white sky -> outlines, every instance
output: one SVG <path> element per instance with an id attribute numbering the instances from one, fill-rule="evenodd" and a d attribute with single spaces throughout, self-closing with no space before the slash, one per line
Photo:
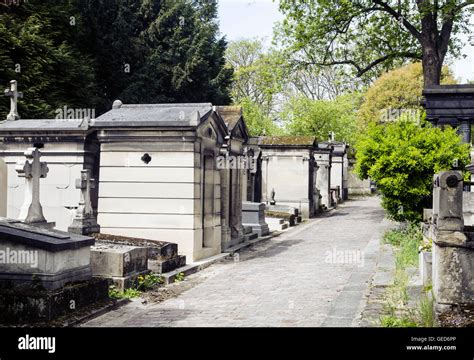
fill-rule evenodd
<path id="1" fill-rule="evenodd" d="M 278 9 L 278 0 L 218 0 L 221 33 L 226 35 L 228 40 L 235 40 L 241 38 L 255 38 L 253 37 L 265 38 L 269 44 L 272 38 L 274 23 L 284 18 Z M 465 41 L 465 47 L 463 51 L 468 58 L 455 60 L 450 66 L 456 77 L 462 83 L 469 79 L 474 81 L 474 47 L 470 45 Z"/>

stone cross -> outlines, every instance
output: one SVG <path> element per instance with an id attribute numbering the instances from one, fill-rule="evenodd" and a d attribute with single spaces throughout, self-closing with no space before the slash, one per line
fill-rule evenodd
<path id="1" fill-rule="evenodd" d="M 329 140 L 332 142 L 334 142 L 335 138 L 335 134 L 332 130 L 330 133 L 329 131 Z"/>
<path id="2" fill-rule="evenodd" d="M 40 161 L 41 153 L 37 148 L 29 148 L 25 153 L 26 160 L 18 162 L 16 166 L 16 170 L 19 177 L 23 177 L 26 179 L 25 196 L 25 201 L 21 211 L 20 212 L 20 219 L 27 223 L 46 223 L 46 219 L 44 217 L 40 200 L 40 178 L 46 178 L 49 170 L 46 163 Z"/>
<path id="3" fill-rule="evenodd" d="M 18 99 L 23 97 L 23 93 L 17 91 L 17 82 L 16 80 L 12 80 L 11 82 L 10 80 L 10 89 L 6 89 L 5 92 L 5 96 L 10 97 L 10 111 L 8 115 L 7 116 L 7 120 L 16 120 L 20 119 L 17 108 Z"/>
<path id="4" fill-rule="evenodd" d="M 91 178 L 91 171 L 87 169 L 85 170 L 81 170 L 81 178 L 76 180 L 76 188 L 81 190 L 81 197 L 76 215 L 76 217 L 83 218 L 87 218 L 93 215 L 93 211 L 91 201 L 91 189 L 95 188 L 95 180 Z"/>
<path id="5" fill-rule="evenodd" d="M 95 180 L 91 178 L 91 170 L 87 169 L 81 171 L 81 177 L 76 180 L 76 188 L 81 190 L 80 202 L 72 223 L 68 228 L 68 232 L 84 235 L 100 232 L 100 227 L 97 223 L 92 206 L 91 199 L 91 189 L 95 188 Z"/>

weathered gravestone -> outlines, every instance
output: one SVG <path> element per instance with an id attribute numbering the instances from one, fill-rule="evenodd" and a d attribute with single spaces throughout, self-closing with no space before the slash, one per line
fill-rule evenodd
<path id="1" fill-rule="evenodd" d="M 247 226 L 251 227 L 252 231 L 256 232 L 260 236 L 265 236 L 269 234 L 269 229 L 268 225 L 265 221 L 265 203 L 243 202 L 242 207 L 242 218 L 243 226 Z"/>
<path id="2" fill-rule="evenodd" d="M 474 284 L 472 280 L 474 276 L 474 232 L 472 227 L 464 226 L 463 211 L 463 184 L 461 171 L 446 171 L 434 176 L 433 199 L 433 208 L 430 223 L 424 226 L 424 237 L 433 241 L 432 255 L 432 270 L 433 292 L 435 303 L 435 313 L 439 319 L 450 312 L 459 313 L 474 306 Z"/>
<path id="3" fill-rule="evenodd" d="M 100 232 L 100 227 L 97 223 L 96 218 L 93 211 L 91 199 L 91 189 L 96 188 L 96 180 L 91 178 L 91 170 L 81 170 L 81 178 L 76 180 L 76 188 L 81 191 L 81 199 L 79 203 L 79 206 L 74 217 L 73 222 L 68 229 L 69 232 L 84 235 Z"/>

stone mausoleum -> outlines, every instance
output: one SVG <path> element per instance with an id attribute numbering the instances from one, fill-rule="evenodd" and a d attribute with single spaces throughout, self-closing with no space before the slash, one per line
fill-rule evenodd
<path id="1" fill-rule="evenodd" d="M 211 104 L 175 104 L 125 105 L 116 100 L 112 109 L 96 119 L 87 117 L 76 119 L 70 116 L 50 119 L 21 119 L 17 110 L 17 101 L 20 95 L 15 81 L 6 94 L 11 98 L 11 110 L 6 120 L 0 122 L 0 188 L 6 188 L 0 199 L 0 214 L 13 219 L 19 218 L 25 203 L 25 184 L 15 171 L 16 163 L 23 158 L 25 149 L 32 147 L 41 149 L 42 158 L 48 165 L 49 173 L 42 183 L 40 195 L 45 217 L 63 231 L 71 229 L 78 210 L 84 210 L 81 195 L 82 189 L 77 187 L 77 182 L 88 183 L 87 190 L 91 194 L 87 212 L 98 221 L 102 233 L 145 238 L 178 243 L 180 252 L 191 261 L 214 255 L 244 240 L 242 222 L 242 202 L 245 196 L 247 168 L 235 167 L 218 168 L 217 164 L 219 159 L 243 157 L 249 135 L 240 108 L 224 106 L 216 107 Z M 86 173 L 88 180 L 83 181 Z"/>
<path id="2" fill-rule="evenodd" d="M 240 177 L 237 172 L 224 174 L 225 186 L 221 188 L 221 174 L 216 165 L 217 157 L 236 150 L 244 138 L 235 139 L 231 144 L 227 124 L 211 104 L 183 104 L 125 105 L 116 100 L 112 110 L 97 118 L 94 123 L 101 148 L 98 214 L 98 222 L 103 233 L 177 242 L 180 251 L 190 259 L 196 260 L 220 253 L 222 248 L 222 240 L 230 231 L 222 231 L 221 220 L 226 228 L 233 227 L 238 238 L 240 217 L 233 214 L 240 213 L 239 201 Z M 225 211 L 222 217 L 221 203 L 222 195 L 226 197 L 224 202 Z"/>
<path id="3" fill-rule="evenodd" d="M 329 152 L 318 150 L 316 138 L 312 136 L 276 136 L 274 137 L 260 137 L 257 145 L 261 148 L 262 156 L 262 201 L 269 205 L 284 205 L 298 209 L 301 215 L 306 218 L 314 216 L 318 212 L 320 200 L 320 191 L 317 187 L 320 166 L 325 166 L 327 158 L 327 170 L 322 170 L 329 181 L 330 175 L 330 157 L 319 158 L 320 153 L 329 156 Z M 329 182 L 326 182 L 326 186 L 329 190 Z"/>

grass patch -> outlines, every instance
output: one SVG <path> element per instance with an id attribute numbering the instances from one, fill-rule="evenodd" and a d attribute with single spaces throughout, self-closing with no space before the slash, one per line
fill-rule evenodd
<path id="1" fill-rule="evenodd" d="M 384 234 L 384 243 L 394 246 L 395 260 L 395 269 L 394 284 L 387 289 L 385 296 L 384 312 L 387 313 L 380 318 L 380 325 L 384 327 L 404 327 L 433 326 L 433 319 L 432 310 L 433 302 L 427 293 L 430 289 L 425 289 L 425 294 L 420 300 L 416 309 L 412 309 L 408 308 L 409 297 L 408 288 L 409 278 L 406 269 L 410 267 L 414 267 L 418 266 L 418 252 L 423 239 L 421 229 L 415 225 L 407 225 L 405 228 L 391 230 Z"/>
<path id="2" fill-rule="evenodd" d="M 156 286 L 156 285 L 163 284 L 163 278 L 154 274 L 139 275 L 134 286 L 123 291 L 119 291 L 113 284 L 109 288 L 109 297 L 113 299 L 129 299 L 138 297 L 144 292 L 150 290 Z"/>
<path id="3" fill-rule="evenodd" d="M 421 230 L 418 226 L 409 224 L 405 229 L 397 229 L 389 231 L 384 235 L 384 242 L 395 247 L 395 262 L 397 270 L 404 270 L 410 266 L 418 266 L 418 251 L 419 247 L 422 243 L 422 239 L 423 239 Z"/>

